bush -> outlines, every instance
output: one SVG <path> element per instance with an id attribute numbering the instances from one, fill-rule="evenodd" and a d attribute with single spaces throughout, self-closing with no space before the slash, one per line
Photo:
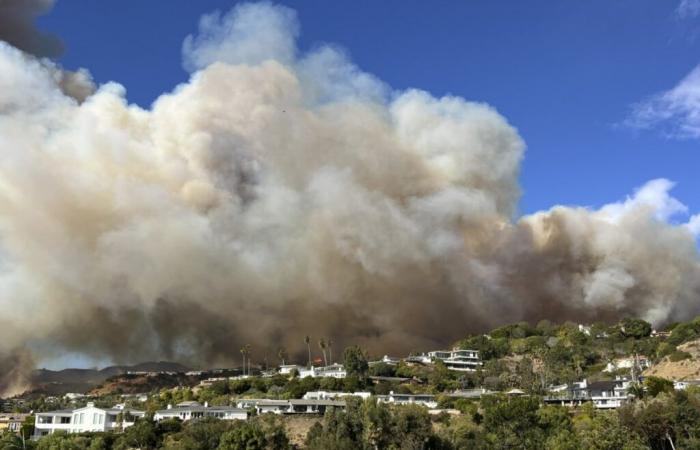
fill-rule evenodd
<path id="1" fill-rule="evenodd" d="M 672 362 L 677 362 L 691 358 L 690 354 L 686 352 L 678 350 L 676 350 L 669 354 L 669 360 Z"/>

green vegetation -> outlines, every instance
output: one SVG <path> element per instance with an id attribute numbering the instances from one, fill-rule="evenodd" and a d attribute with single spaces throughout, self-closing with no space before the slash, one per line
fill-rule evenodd
<path id="1" fill-rule="evenodd" d="M 422 406 L 388 406 L 371 399 L 348 398 L 346 409 L 329 409 L 307 432 L 305 438 L 293 438 L 288 429 L 289 419 L 275 416 L 253 417 L 248 421 L 225 422 L 210 418 L 183 423 L 172 419 L 157 423 L 143 418 L 123 433 L 55 434 L 36 442 L 22 441 L 21 437 L 7 432 L 0 438 L 0 449 L 62 450 L 190 449 L 194 450 L 273 449 L 544 449 L 566 450 L 603 449 L 700 449 L 700 389 L 692 387 L 678 393 L 670 380 L 651 376 L 628 389 L 635 401 L 613 411 L 595 410 L 589 403 L 575 409 L 545 405 L 541 399 L 550 385 L 587 379 L 594 381 L 630 374 L 627 369 L 605 374 L 602 370 L 613 359 L 638 355 L 655 362 L 665 358 L 674 363 L 692 358 L 692 354 L 678 349 L 681 344 L 700 338 L 700 318 L 668 326 L 672 334 L 665 338 L 651 336 L 651 325 L 639 319 L 625 319 L 615 324 L 596 323 L 581 329 L 577 323 L 553 324 L 547 320 L 537 324 L 519 323 L 497 328 L 486 335 L 467 336 L 454 346 L 480 351 L 484 365 L 474 373 L 452 372 L 440 361 L 427 365 L 403 361 L 398 364 L 374 363 L 362 347 L 350 346 L 341 355 L 349 376 L 345 378 L 300 378 L 296 375 L 223 380 L 205 386 L 160 388 L 144 403 L 129 401 L 128 406 L 146 410 L 151 418 L 155 411 L 183 401 L 194 400 L 212 405 L 229 405 L 234 397 L 289 399 L 302 397 L 308 390 L 347 391 L 367 390 L 376 395 L 395 393 L 434 393 L 443 412 L 431 416 Z M 519 398 L 495 394 L 476 399 L 448 396 L 451 391 L 476 387 L 503 392 L 516 387 L 527 394 Z M 14 409 L 43 411 L 83 405 L 38 396 Z M 121 400 L 118 389 L 95 400 L 97 406 L 111 406 Z M 332 361 L 332 339 L 322 339 L 317 342 L 325 361 Z M 310 361 L 311 339 L 304 337 L 304 352 Z M 282 363 L 288 356 L 285 349 L 279 349 L 277 355 Z M 245 346 L 242 355 L 249 366 L 250 351 Z M 29 423 L 23 427 L 26 437 L 31 432 Z M 387 377 L 391 379 L 372 381 L 369 377 Z"/>

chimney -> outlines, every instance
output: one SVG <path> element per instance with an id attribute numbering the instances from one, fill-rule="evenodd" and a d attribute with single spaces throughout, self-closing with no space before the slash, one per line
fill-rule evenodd
<path id="1" fill-rule="evenodd" d="M 85 406 L 90 407 L 94 407 L 94 402 L 87 402 L 87 405 Z"/>
<path id="2" fill-rule="evenodd" d="M 167 410 L 172 409 L 172 404 L 167 404 L 167 409 L 169 409 Z"/>
<path id="3" fill-rule="evenodd" d="M 208 408 L 208 401 L 205 401 L 204 403 L 204 407 L 207 408 Z"/>

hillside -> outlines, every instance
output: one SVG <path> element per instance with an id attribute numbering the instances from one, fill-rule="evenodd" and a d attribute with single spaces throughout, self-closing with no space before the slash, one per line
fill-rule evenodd
<path id="1" fill-rule="evenodd" d="M 700 338 L 677 346 L 677 350 L 688 355 L 685 355 L 676 353 L 675 359 L 673 354 L 665 357 L 657 364 L 648 369 L 644 373 L 645 376 L 655 376 L 673 380 L 691 380 L 700 379 Z M 678 358 L 686 358 L 678 360 L 673 360 Z"/>
<path id="2" fill-rule="evenodd" d="M 86 393 L 112 377 L 129 372 L 187 372 L 189 368 L 176 362 L 159 361 L 155 362 L 145 362 L 133 365 L 123 365 L 111 366 L 100 369 L 81 369 L 69 368 L 56 371 L 45 369 L 40 369 L 35 371 L 32 378 L 35 392 L 44 393 L 48 395 L 60 395 L 70 392 Z"/>

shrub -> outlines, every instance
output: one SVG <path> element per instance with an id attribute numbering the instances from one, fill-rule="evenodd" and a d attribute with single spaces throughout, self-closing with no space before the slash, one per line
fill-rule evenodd
<path id="1" fill-rule="evenodd" d="M 680 350 L 676 350 L 669 354 L 669 360 L 672 362 L 676 362 L 684 360 L 692 358 L 690 357 L 692 356 L 688 353 Z"/>

